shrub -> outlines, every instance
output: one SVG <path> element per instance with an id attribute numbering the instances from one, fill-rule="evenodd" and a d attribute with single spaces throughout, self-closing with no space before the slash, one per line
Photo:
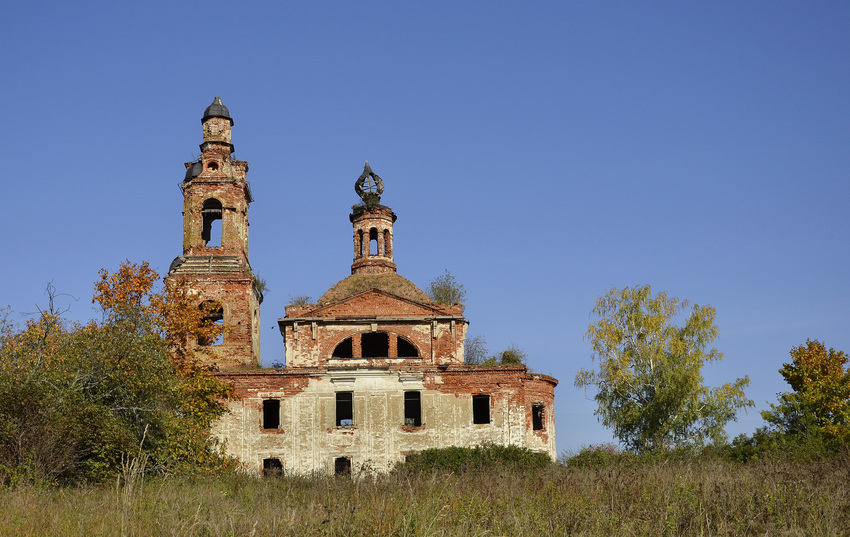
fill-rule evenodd
<path id="1" fill-rule="evenodd" d="M 553 463 L 547 454 L 533 452 L 527 448 L 510 445 L 506 446 L 493 444 L 487 444 L 471 448 L 463 447 L 453 447 L 428 449 L 408 456 L 405 462 L 398 464 L 393 471 L 401 473 L 437 472 L 460 473 L 471 471 L 509 469 L 534 469 L 547 467 Z"/>

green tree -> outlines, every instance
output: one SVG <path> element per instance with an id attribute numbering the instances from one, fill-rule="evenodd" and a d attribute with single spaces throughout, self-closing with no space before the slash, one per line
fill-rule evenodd
<path id="1" fill-rule="evenodd" d="M 430 281 L 427 294 L 431 300 L 437 303 L 450 305 L 455 304 L 463 305 L 466 299 L 466 291 L 463 284 L 459 283 L 451 273 L 446 269 L 444 275 L 437 277 Z"/>
<path id="2" fill-rule="evenodd" d="M 213 421 L 223 413 L 232 388 L 214 378 L 186 343 L 194 336 L 214 337 L 221 327 L 204 323 L 205 313 L 181 286 L 167 286 L 161 294 L 151 290 L 159 276 L 145 264 L 137 265 L 126 263 L 114 274 L 102 270 L 94 300 L 102 307 L 103 321 L 79 325 L 65 322 L 51 306 L 19 330 L 6 325 L 0 343 L 0 483 L 104 481 L 119 473 L 124 454 L 142 452 L 154 470 L 166 472 L 218 471 L 234 467 L 236 462 L 224 456 L 208 430 Z"/>
<path id="3" fill-rule="evenodd" d="M 833 446 L 850 441 L 850 369 L 846 352 L 827 349 L 824 344 L 816 340 L 808 340 L 806 344 L 795 347 L 790 351 L 792 359 L 790 363 L 784 363 L 779 371 L 793 391 L 780 394 L 778 404 L 772 405 L 770 410 L 763 411 L 762 415 L 774 431 L 792 438 L 820 441 Z"/>
<path id="4" fill-rule="evenodd" d="M 653 296 L 649 285 L 620 290 L 614 288 L 598 299 L 592 314 L 598 319 L 589 326 L 585 338 L 591 342 L 593 360 L 599 367 L 594 370 L 581 369 L 574 380 L 577 387 L 595 387 L 598 391 L 595 398 L 598 403 L 597 415 L 605 426 L 613 428 L 615 435 L 627 449 L 637 452 L 665 450 L 678 446 L 698 446 L 709 440 L 717 442 L 725 440 L 724 424 L 736 418 L 737 409 L 754 405 L 744 396 L 744 389 L 749 383 L 748 376 L 712 389 L 703 385 L 702 365 L 723 358 L 716 348 L 705 349 L 718 335 L 715 319 L 715 310 L 709 306 L 694 305 L 681 327 L 674 324 L 674 319 L 687 308 L 689 302 L 660 293 Z"/>
<path id="5" fill-rule="evenodd" d="M 491 356 L 482 363 L 482 365 L 492 366 L 495 365 L 524 365 L 526 360 L 526 352 L 514 344 L 512 344 L 499 354 Z"/>

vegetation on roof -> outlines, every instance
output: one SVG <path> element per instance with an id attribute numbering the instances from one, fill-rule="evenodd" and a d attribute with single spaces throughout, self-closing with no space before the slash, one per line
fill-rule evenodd
<path id="1" fill-rule="evenodd" d="M 378 289 L 391 294 L 419 302 L 430 302 L 426 294 L 410 281 L 405 278 L 394 273 L 385 274 L 356 274 L 342 280 L 329 289 L 318 301 L 319 305 L 340 301 L 371 289 Z"/>

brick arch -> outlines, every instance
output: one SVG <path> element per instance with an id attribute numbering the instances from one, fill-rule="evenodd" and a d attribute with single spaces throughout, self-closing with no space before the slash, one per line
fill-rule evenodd
<path id="1" fill-rule="evenodd" d="M 224 244 L 223 229 L 223 205 L 221 201 L 213 196 L 204 200 L 201 206 L 202 220 L 202 231 L 201 236 L 205 246 L 221 246 Z M 217 244 L 209 244 L 212 237 L 214 224 L 216 227 L 216 237 L 218 241 L 212 241 L 221 243 Z"/>
<path id="2" fill-rule="evenodd" d="M 382 331 L 356 332 L 343 338 L 333 348 L 330 358 L 342 359 L 353 358 L 358 346 L 355 343 L 355 336 L 360 336 L 359 355 L 355 358 L 421 358 L 421 353 L 417 346 L 407 338 L 394 332 Z"/>

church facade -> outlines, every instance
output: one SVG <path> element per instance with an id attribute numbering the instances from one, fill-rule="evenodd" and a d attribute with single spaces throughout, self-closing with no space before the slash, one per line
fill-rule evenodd
<path id="1" fill-rule="evenodd" d="M 218 378 L 232 384 L 239 399 L 229 402 L 229 412 L 216 424 L 214 433 L 225 442 L 227 451 L 253 472 L 340 473 L 386 471 L 409 454 L 429 448 L 488 444 L 514 444 L 555 457 L 554 389 L 558 381 L 549 376 L 529 372 L 525 365 L 484 367 L 464 364 L 464 341 L 468 324 L 460 304 L 438 304 L 398 272 L 393 257 L 395 212 L 380 203 L 385 184 L 367 163 L 354 188 L 362 202 L 350 214 L 354 255 L 349 276 L 333 285 L 316 303 L 289 305 L 278 322 L 285 346 L 286 365 L 282 368 L 261 368 L 259 356 L 259 305 L 263 298 L 248 261 L 248 206 L 252 200 L 245 162 L 232 160 L 231 128 L 234 121 L 218 97 L 204 112 L 202 154 L 198 161 L 186 164 L 187 173 L 181 186 L 184 194 L 184 253 L 173 262 L 167 277 L 187 282 L 198 294 L 199 304 L 205 302 L 214 322 L 222 323 L 227 329 L 221 340 L 196 342 L 214 352 Z M 213 228 L 220 229 L 220 241 L 214 239 Z"/>

